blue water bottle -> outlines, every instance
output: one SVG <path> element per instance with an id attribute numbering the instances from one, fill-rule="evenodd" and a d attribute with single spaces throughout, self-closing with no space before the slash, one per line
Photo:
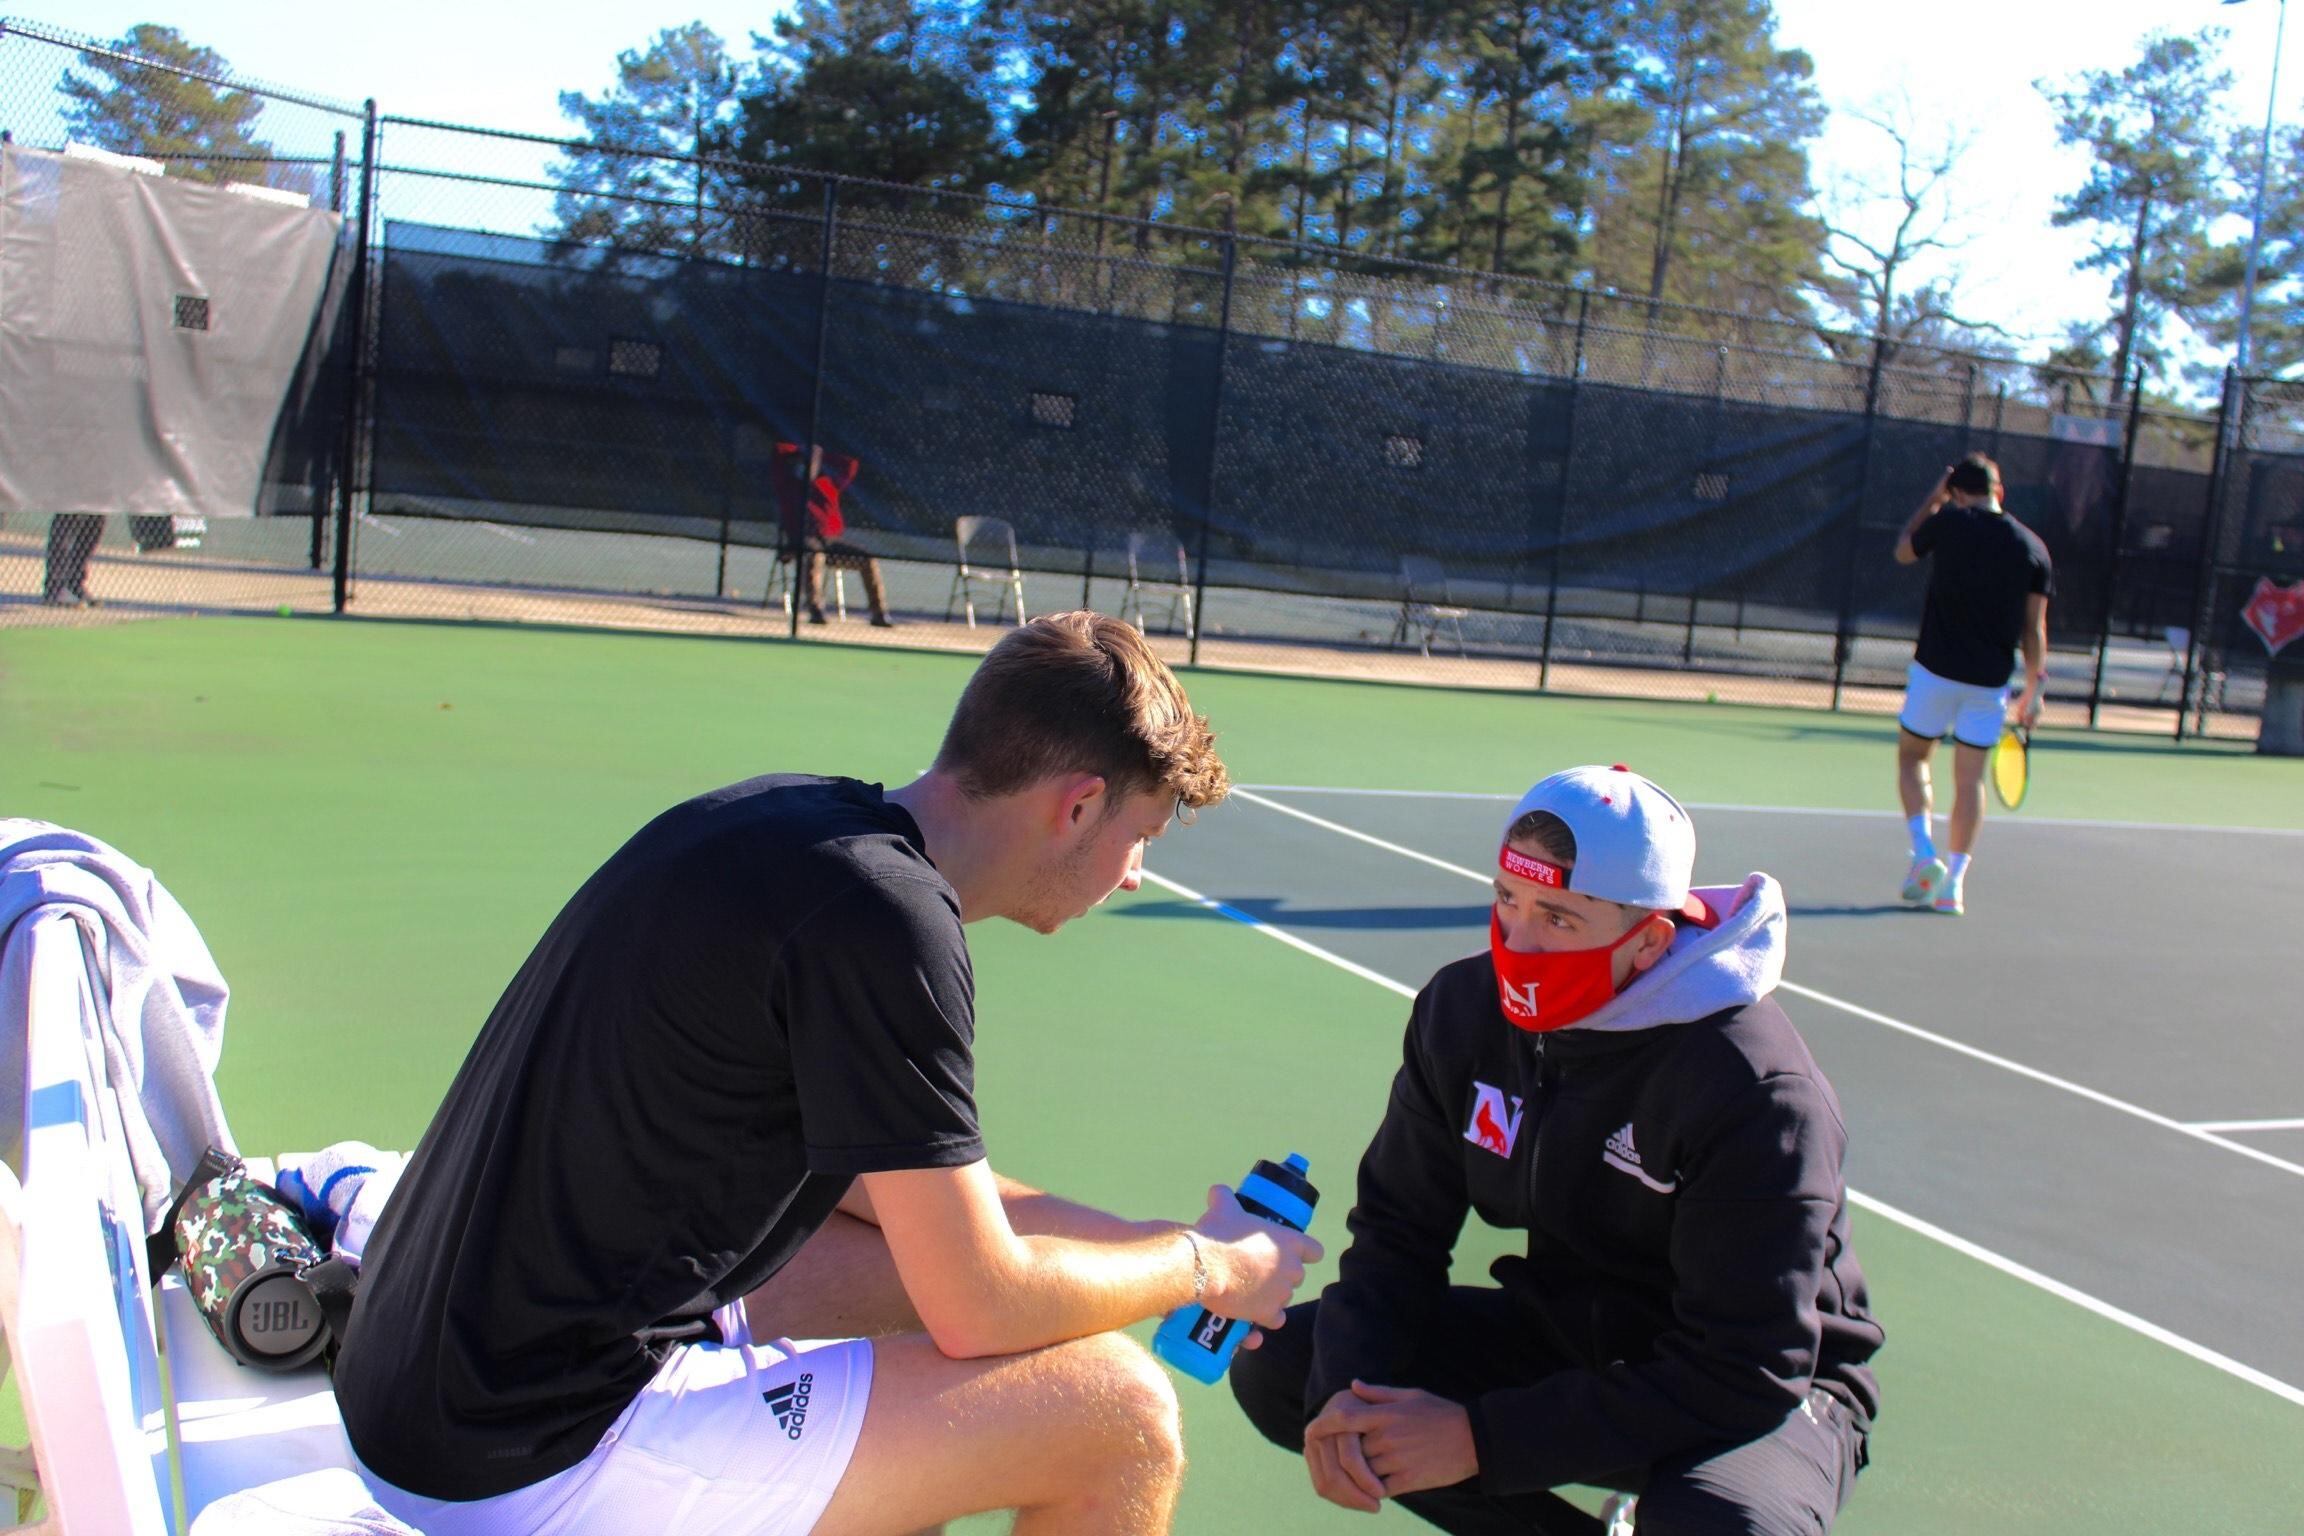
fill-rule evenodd
<path id="1" fill-rule="evenodd" d="M 1171 1313 L 1154 1334 L 1153 1351 L 1174 1368 L 1206 1384 L 1222 1379 L 1240 1342 L 1251 1325 L 1244 1320 L 1221 1318 L 1192 1303 Z M 1259 1159 L 1237 1190 L 1238 1202 L 1248 1213 L 1301 1232 L 1307 1230 L 1320 1193 L 1307 1179 L 1308 1160 L 1300 1154 L 1290 1154 L 1281 1165 Z"/>

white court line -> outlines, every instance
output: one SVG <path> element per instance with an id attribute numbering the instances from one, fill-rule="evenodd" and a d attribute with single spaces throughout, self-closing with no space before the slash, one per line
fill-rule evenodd
<path id="1" fill-rule="evenodd" d="M 2303 1166 L 2085 1086 L 1784 979 L 1779 985 L 1785 990 L 1958 1053 L 2163 1128 L 2234 1153 L 2286 1173 L 2304 1177 Z"/>
<path id="2" fill-rule="evenodd" d="M 1141 871 L 1143 878 L 1196 904 L 1249 927 L 1266 936 L 1410 999 L 1416 997 L 1416 990 L 1337 954 L 1315 945 L 1277 927 L 1202 894 L 1146 868 Z"/>
<path id="3" fill-rule="evenodd" d="M 476 521 L 475 526 L 503 537 L 509 540 L 526 545 L 535 545 L 539 541 L 533 536 L 489 521 Z"/>
<path id="4" fill-rule="evenodd" d="M 2293 1403 L 2304 1406 L 2304 1390 L 2283 1381 L 1928 1222 L 1851 1188 L 1847 1193 L 1851 1203 L 2090 1312 Z M 1272 939 L 1327 962 L 1404 997 L 1414 998 L 1414 989 L 1145 868 L 1142 878 Z"/>
<path id="5" fill-rule="evenodd" d="M 2212 1129 L 2185 1123 L 2044 1071 L 1785 979 L 1779 983 L 1782 989 L 2053 1088 L 2303 1178 L 2304 1166 L 2214 1133 Z M 1434 857 L 1237 787 L 1234 793 L 1247 800 L 1321 828 L 1458 875 L 1487 887 L 1494 877 Z"/>
<path id="6" fill-rule="evenodd" d="M 2209 1121 L 2189 1122 L 2189 1128 L 2205 1132 L 2235 1132 L 2304 1130 L 2304 1118 Z"/>
<path id="7" fill-rule="evenodd" d="M 2304 1406 L 2304 1390 L 2198 1343 L 1901 1210 L 1852 1189 L 1848 1193 L 1849 1202 L 2128 1329 L 2295 1404 Z"/>
<path id="8" fill-rule="evenodd" d="M 402 531 L 371 514 L 363 512 L 359 516 L 359 522 L 395 538 L 402 537 Z"/>
<path id="9" fill-rule="evenodd" d="M 2304 838 L 2304 829 L 2081 818 L 2023 817 L 2001 815 L 1993 817 L 1994 827 L 2042 826 L 2132 831 L 2204 833 Z M 1480 792 L 1368 789 L 1332 786 L 1280 784 L 1234 784 L 1234 793 L 1250 792 L 1324 794 L 1373 798 L 1460 800 L 1515 803 L 1519 795 Z M 1891 808 L 1843 808 L 1684 801 L 1688 809 L 1772 815 L 1902 820 L 1901 813 Z"/>

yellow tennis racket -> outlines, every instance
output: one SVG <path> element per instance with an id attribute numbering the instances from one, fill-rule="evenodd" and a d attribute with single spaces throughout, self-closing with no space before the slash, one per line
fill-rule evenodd
<path id="1" fill-rule="evenodd" d="M 2028 764 L 2030 728 L 2013 720 L 2006 725 L 1990 756 L 1988 776 L 1995 796 L 2003 807 L 2013 810 L 2021 806 L 2027 794 L 2029 778 Z"/>

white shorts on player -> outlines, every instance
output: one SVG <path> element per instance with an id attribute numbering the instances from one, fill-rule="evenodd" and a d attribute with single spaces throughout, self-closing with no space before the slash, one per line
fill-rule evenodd
<path id="1" fill-rule="evenodd" d="M 2007 684 L 1996 688 L 1960 683 L 1941 677 L 1914 661 L 1908 666 L 1907 689 L 1898 720 L 1903 729 L 1915 736 L 1932 741 L 1950 734 L 1956 743 L 1986 751 L 1997 745 L 2006 723 L 2010 694 Z"/>
<path id="2" fill-rule="evenodd" d="M 726 1343 L 679 1346 L 583 1462 L 541 1482 L 489 1499 L 454 1503 L 412 1495 L 369 1475 L 371 1489 L 386 1511 L 431 1536 L 501 1536 L 513 1532 L 550 1536 L 615 1536 L 648 1531 L 676 1532 L 680 1536 L 805 1536 L 821 1518 L 847 1469 L 863 1423 L 872 1381 L 873 1353 L 869 1340 L 752 1343 L 739 1302 L 716 1312 Z"/>

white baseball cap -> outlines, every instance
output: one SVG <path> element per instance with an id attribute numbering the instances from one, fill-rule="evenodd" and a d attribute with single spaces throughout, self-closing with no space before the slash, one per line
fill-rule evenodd
<path id="1" fill-rule="evenodd" d="M 1689 814 L 1671 795 L 1643 776 L 1618 765 L 1580 767 L 1556 773 L 1535 784 L 1522 796 L 1505 823 L 1506 831 L 1532 811 L 1545 811 L 1559 818 L 1574 836 L 1577 854 L 1572 868 L 1565 872 L 1564 889 L 1629 906 L 1664 911 L 1707 925 L 1715 919 L 1705 903 L 1690 895 L 1695 853 L 1695 833 Z"/>

